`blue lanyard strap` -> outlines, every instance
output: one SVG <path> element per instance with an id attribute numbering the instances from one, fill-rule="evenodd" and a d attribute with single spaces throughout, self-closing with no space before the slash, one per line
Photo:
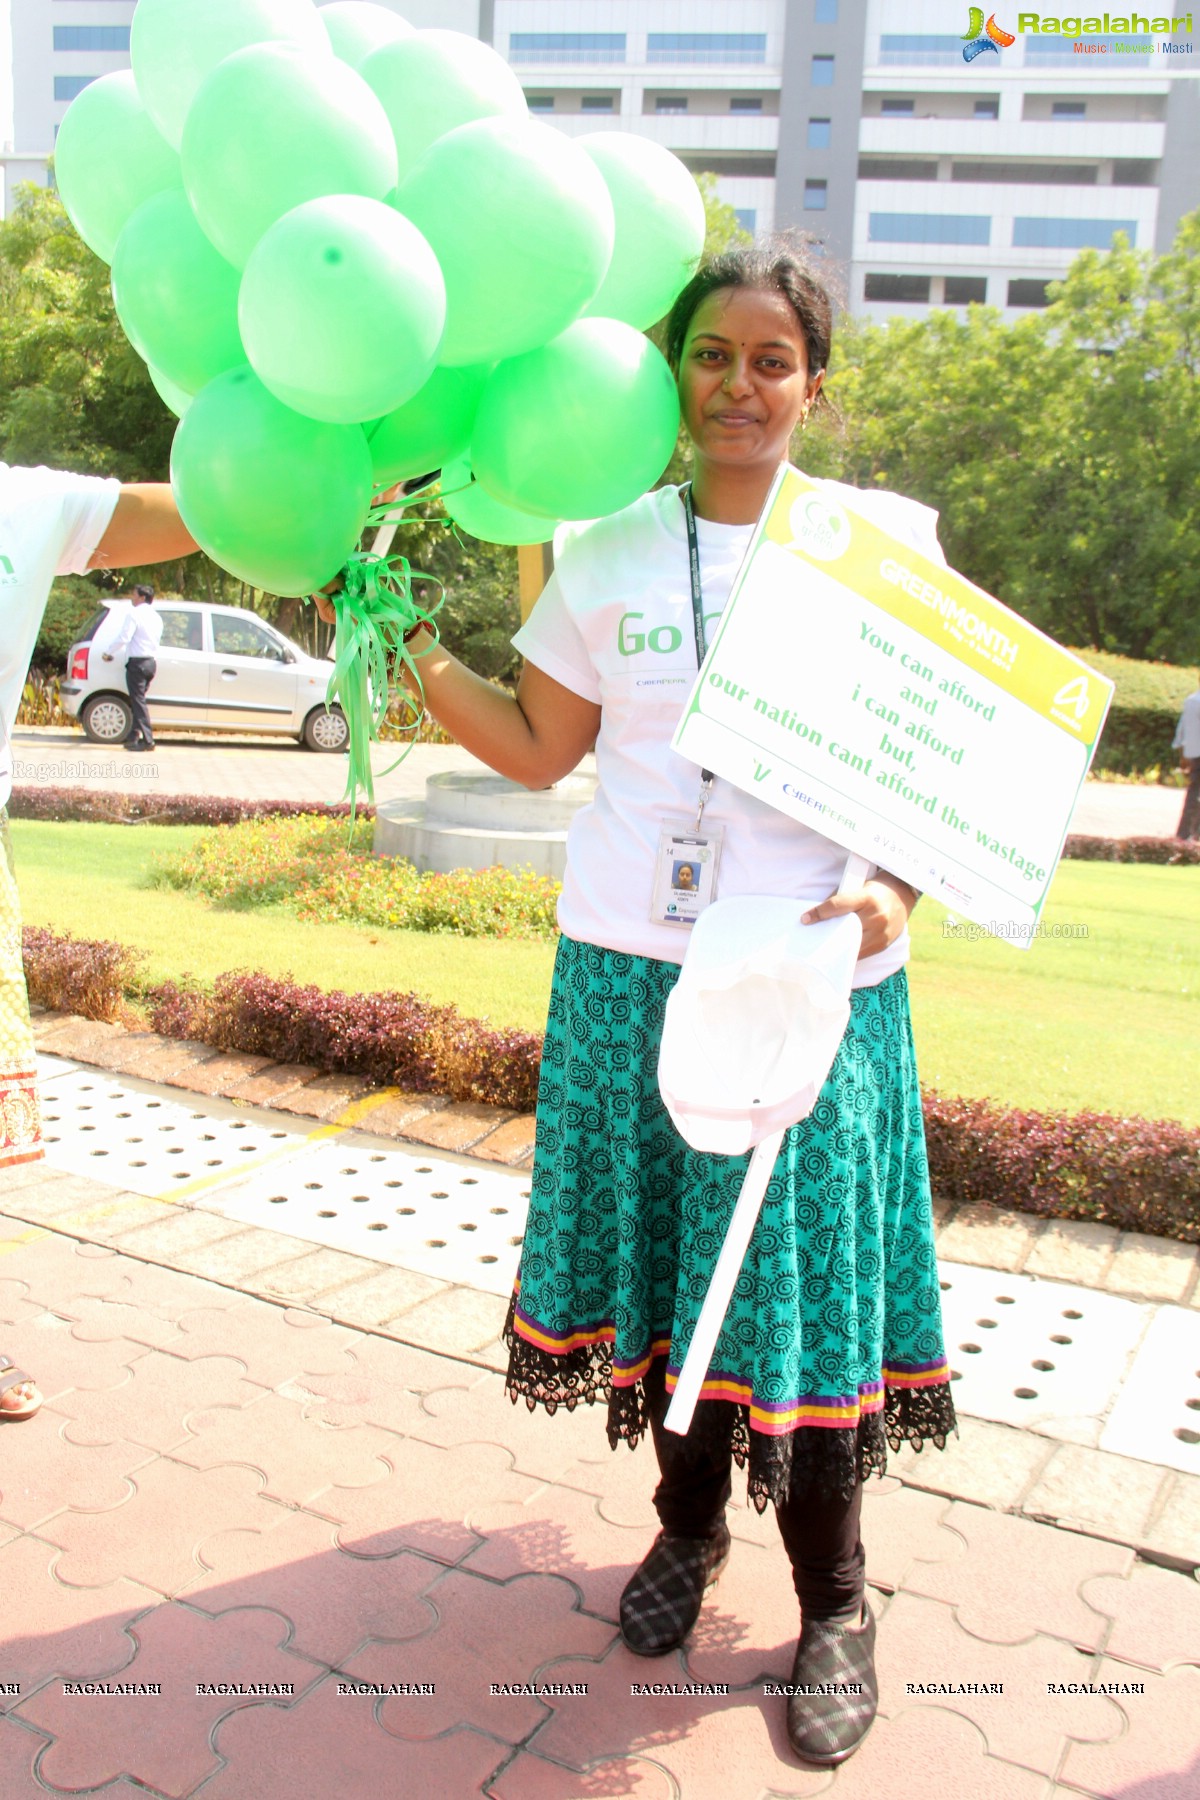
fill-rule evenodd
<path id="1" fill-rule="evenodd" d="M 699 550 L 690 482 L 682 491 L 689 551 L 689 566 L 695 642 L 698 669 L 703 661 L 706 648 Z M 699 827 L 704 806 L 712 790 L 714 775 L 712 771 L 701 768 L 701 786 L 696 823 Z"/>

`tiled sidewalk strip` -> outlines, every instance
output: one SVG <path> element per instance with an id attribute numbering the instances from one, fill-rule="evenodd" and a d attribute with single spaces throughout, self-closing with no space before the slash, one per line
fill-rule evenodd
<path id="1" fill-rule="evenodd" d="M 37 1426 L 8 1433 L 0 1482 L 0 1582 L 7 1624 L 0 1656 L 0 1795 L 97 1791 L 202 1800 L 292 1800 L 298 1792 L 356 1800 L 397 1793 L 535 1800 L 626 1794 L 637 1800 L 729 1800 L 730 1794 L 842 1800 L 1091 1800 L 1118 1792 L 1186 1795 L 1196 1762 L 1200 1585 L 1181 1574 L 1140 1563 L 1127 1547 L 902 1485 L 894 1476 L 869 1484 L 862 1523 L 879 1634 L 880 1716 L 861 1753 L 833 1777 L 798 1768 L 783 1742 L 783 1702 L 762 1686 L 788 1677 L 798 1619 L 773 1521 L 732 1505 L 733 1555 L 685 1650 L 649 1667 L 619 1646 L 614 1619 L 620 1588 L 653 1532 L 651 1455 L 609 1452 L 598 1407 L 547 1419 L 506 1405 L 497 1375 L 103 1247 L 1 1223 L 0 1318 L 14 1353 L 41 1358 L 48 1398 Z M 688 1699 L 631 1691 L 644 1682 L 725 1686 Z M 428 1693 L 353 1694 L 353 1683 L 424 1684 Z M 86 1690 L 95 1681 L 132 1684 L 120 1700 Z"/>
<path id="2" fill-rule="evenodd" d="M 43 1012 L 34 1017 L 35 1035 L 39 1050 L 208 1096 L 261 1106 L 327 1123 L 354 1107 L 368 1108 L 355 1121 L 373 1134 L 439 1151 L 465 1154 L 519 1169 L 532 1165 L 534 1118 L 497 1108 L 372 1088 L 347 1076 L 322 1075 L 308 1066 L 276 1064 L 240 1053 L 224 1053 L 117 1026 Z M 1043 1219 L 1019 1211 L 983 1205 L 948 1206 L 937 1202 L 938 1250 L 943 1259 L 1082 1284 L 1128 1298 L 1200 1307 L 1200 1247 L 1092 1223 Z"/>

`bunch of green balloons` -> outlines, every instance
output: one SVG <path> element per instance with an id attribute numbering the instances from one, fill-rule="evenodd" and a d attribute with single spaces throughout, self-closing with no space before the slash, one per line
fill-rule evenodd
<path id="1" fill-rule="evenodd" d="M 679 410 L 669 369 L 643 332 L 662 317 L 700 259 L 706 220 L 694 179 L 666 149 L 619 130 L 570 137 L 530 118 L 519 80 L 491 47 L 452 30 L 418 30 L 372 0 L 138 0 L 131 31 L 132 70 L 95 79 L 73 102 L 57 136 L 56 179 L 67 211 L 86 243 L 111 265 L 116 313 L 166 404 L 179 415 L 171 474 L 182 515 L 201 547 L 239 578 L 279 594 L 309 593 L 331 580 L 356 548 L 374 492 L 440 469 L 447 508 L 463 529 L 501 543 L 545 542 L 559 520 L 597 517 L 628 505 L 660 475 L 674 446 Z"/>

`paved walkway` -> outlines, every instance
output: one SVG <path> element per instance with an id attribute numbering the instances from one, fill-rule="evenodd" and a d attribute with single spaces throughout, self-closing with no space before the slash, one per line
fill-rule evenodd
<path id="1" fill-rule="evenodd" d="M 194 735 L 159 738 L 154 753 L 141 757 L 91 744 L 77 731 L 48 728 L 23 728 L 13 735 L 16 785 L 120 786 L 123 790 L 269 799 L 336 801 L 344 797 L 345 759 L 305 752 L 290 742 Z M 1182 803 L 1182 791 L 1154 786 L 1088 782 L 1076 809 L 1071 830 L 1084 834 L 1120 837 L 1137 835 L 1166 836 L 1174 833 Z M 379 777 L 376 796 L 382 801 L 423 796 L 426 777 L 442 770 L 481 769 L 485 766 L 456 746 L 417 745 L 397 771 Z M 384 745 L 373 748 L 373 767 L 380 772 L 393 760 L 399 747 Z"/>
<path id="2" fill-rule="evenodd" d="M 403 1290 L 406 1273 L 207 1213 L 200 1196 L 170 1205 L 39 1164 L 10 1173 L 0 1214 L 0 1343 L 40 1377 L 48 1402 L 36 1421 L 0 1430 L 0 1581 L 7 1641 L 0 1650 L 0 1797 L 59 1794 L 227 1800 L 365 1800 L 412 1794 L 504 1800 L 784 1800 L 831 1792 L 837 1800 L 1196 1800 L 1200 1787 L 1200 1476 L 973 1417 L 947 1453 L 903 1454 L 867 1494 L 864 1526 L 872 1604 L 880 1616 L 881 1715 L 861 1753 L 835 1776 L 800 1769 L 789 1756 L 772 1681 L 787 1680 L 798 1622 L 773 1522 L 734 1504 L 734 1555 L 684 1652 L 649 1664 L 623 1650 L 615 1626 L 618 1593 L 654 1531 L 649 1454 L 610 1453 L 597 1409 L 547 1418 L 504 1403 L 497 1342 L 503 1298 L 454 1284 Z M 942 1211 L 941 1256 L 1005 1273 L 1102 1288 L 1194 1319 L 1200 1300 L 1196 1251 L 1154 1240 L 969 1208 Z M 307 1123 L 344 1149 L 366 1148 L 365 1120 L 320 1089 Z"/>

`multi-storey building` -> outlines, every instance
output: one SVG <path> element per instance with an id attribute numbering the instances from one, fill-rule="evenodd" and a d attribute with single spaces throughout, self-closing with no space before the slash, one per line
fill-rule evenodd
<path id="1" fill-rule="evenodd" d="M 1045 303 L 1046 287 L 1085 245 L 1107 246 L 1119 229 L 1139 248 L 1166 248 L 1182 213 L 1200 204 L 1200 60 L 1190 28 L 1170 33 L 1171 53 L 1149 29 L 1122 40 L 1093 36 L 1084 54 L 1063 34 L 1016 30 L 1017 12 L 999 21 L 1001 41 L 964 60 L 973 11 L 963 0 L 381 0 L 417 24 L 467 30 L 494 44 L 519 74 L 534 114 L 573 136 L 605 128 L 638 132 L 674 150 L 695 172 L 706 171 L 751 232 L 797 224 L 815 235 L 842 268 L 851 309 L 877 315 L 985 300 L 1011 313 Z M 76 91 L 97 75 L 126 65 L 133 0 L 0 0 L 0 59 L 6 7 L 12 14 L 12 90 L 7 114 L 0 70 L 0 146 L 9 194 L 16 179 L 43 178 L 58 122 Z"/>

